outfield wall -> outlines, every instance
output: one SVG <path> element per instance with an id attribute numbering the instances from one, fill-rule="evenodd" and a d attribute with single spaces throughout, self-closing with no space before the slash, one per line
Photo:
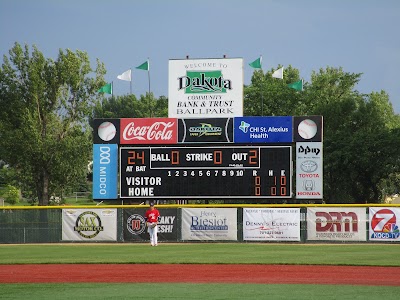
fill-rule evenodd
<path id="1" fill-rule="evenodd" d="M 248 242 L 335 243 L 396 243 L 400 242 L 400 205 L 278 205 L 158 205 L 161 216 L 158 228 L 159 242 Z M 133 243 L 148 242 L 149 238 L 144 218 L 147 207 L 138 205 L 127 205 L 123 206 L 92 206 L 4 207 L 0 212 L 0 243 L 22 244 L 27 243 L 94 243 L 99 242 L 122 243 Z"/>

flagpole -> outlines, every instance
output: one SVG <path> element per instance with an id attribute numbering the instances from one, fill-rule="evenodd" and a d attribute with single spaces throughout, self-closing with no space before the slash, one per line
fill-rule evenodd
<path id="1" fill-rule="evenodd" d="M 148 67 L 148 89 L 149 109 L 150 117 L 152 117 L 152 110 L 151 106 L 150 91 L 151 91 L 150 86 L 150 66 L 149 57 L 147 61 Z"/>
<path id="2" fill-rule="evenodd" d="M 130 94 L 132 94 L 132 68 L 130 68 L 130 78 L 131 76 L 130 81 Z"/>
<path id="3" fill-rule="evenodd" d="M 264 74 L 262 68 L 262 55 L 260 55 L 260 68 L 262 72 L 262 85 L 261 89 L 262 103 L 262 108 L 261 106 L 262 111 L 260 112 L 262 112 L 262 116 L 264 115 L 263 112 L 263 104 L 264 100 L 263 95 L 263 90 Z"/>
<path id="4" fill-rule="evenodd" d="M 148 81 L 149 93 L 150 95 L 150 68 L 149 57 L 148 59 Z"/>

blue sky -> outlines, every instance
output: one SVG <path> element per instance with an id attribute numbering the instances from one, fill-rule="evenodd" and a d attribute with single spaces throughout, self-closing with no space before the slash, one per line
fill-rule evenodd
<path id="1" fill-rule="evenodd" d="M 117 80 L 116 76 L 133 67 L 133 82 L 132 91 L 138 98 L 148 90 L 147 72 L 134 69 L 149 58 L 151 66 L 150 73 L 151 91 L 158 97 L 162 95 L 168 96 L 168 59 L 202 58 L 242 57 L 244 61 L 244 82 L 249 85 L 253 69 L 247 65 L 262 54 L 264 71 L 277 68 L 279 64 L 299 69 L 301 77 L 308 82 L 312 72 L 327 67 L 342 67 L 345 72 L 364 73 L 356 89 L 363 93 L 387 91 L 396 113 L 400 115 L 400 39 L 399 35 L 400 21 L 400 1 L 396 0 L 234 0 L 205 0 L 201 1 L 181 0 L 129 0 L 80 0 L 0 0 L 0 56 L 6 54 L 16 41 L 22 44 L 35 45 L 48 57 L 56 59 L 59 49 L 83 50 L 87 52 L 93 64 L 97 58 L 104 62 L 107 70 L 105 80 L 114 82 L 114 95 L 129 94 L 129 82 Z"/>

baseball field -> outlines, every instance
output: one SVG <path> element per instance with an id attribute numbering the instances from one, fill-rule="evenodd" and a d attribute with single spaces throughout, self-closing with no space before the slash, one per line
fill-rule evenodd
<path id="1" fill-rule="evenodd" d="M 284 299 L 399 299 L 400 291 L 400 244 L 295 244 L 263 243 L 191 243 L 161 244 L 157 247 L 151 247 L 147 244 L 74 244 L 46 244 L 0 245 L 0 299 L 69 299 L 73 298 L 98 299 Z"/>

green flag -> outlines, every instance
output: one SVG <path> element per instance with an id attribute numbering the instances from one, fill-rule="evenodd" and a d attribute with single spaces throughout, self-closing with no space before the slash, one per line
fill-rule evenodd
<path id="1" fill-rule="evenodd" d="M 298 91 L 302 91 L 303 89 L 303 80 L 299 80 L 299 81 L 289 84 L 288 85 L 289 87 L 294 89 Z"/>
<path id="2" fill-rule="evenodd" d="M 109 83 L 105 85 L 98 90 L 98 92 L 100 92 L 110 94 L 112 95 L 112 83 Z"/>
<path id="3" fill-rule="evenodd" d="M 149 70 L 149 62 L 147 59 L 147 61 L 140 65 L 141 66 L 136 67 L 136 69 L 147 70 Z"/>
<path id="4" fill-rule="evenodd" d="M 260 56 L 261 57 L 257 59 L 249 64 L 250 66 L 254 68 L 257 68 L 261 69 L 262 67 L 262 57 Z"/>

